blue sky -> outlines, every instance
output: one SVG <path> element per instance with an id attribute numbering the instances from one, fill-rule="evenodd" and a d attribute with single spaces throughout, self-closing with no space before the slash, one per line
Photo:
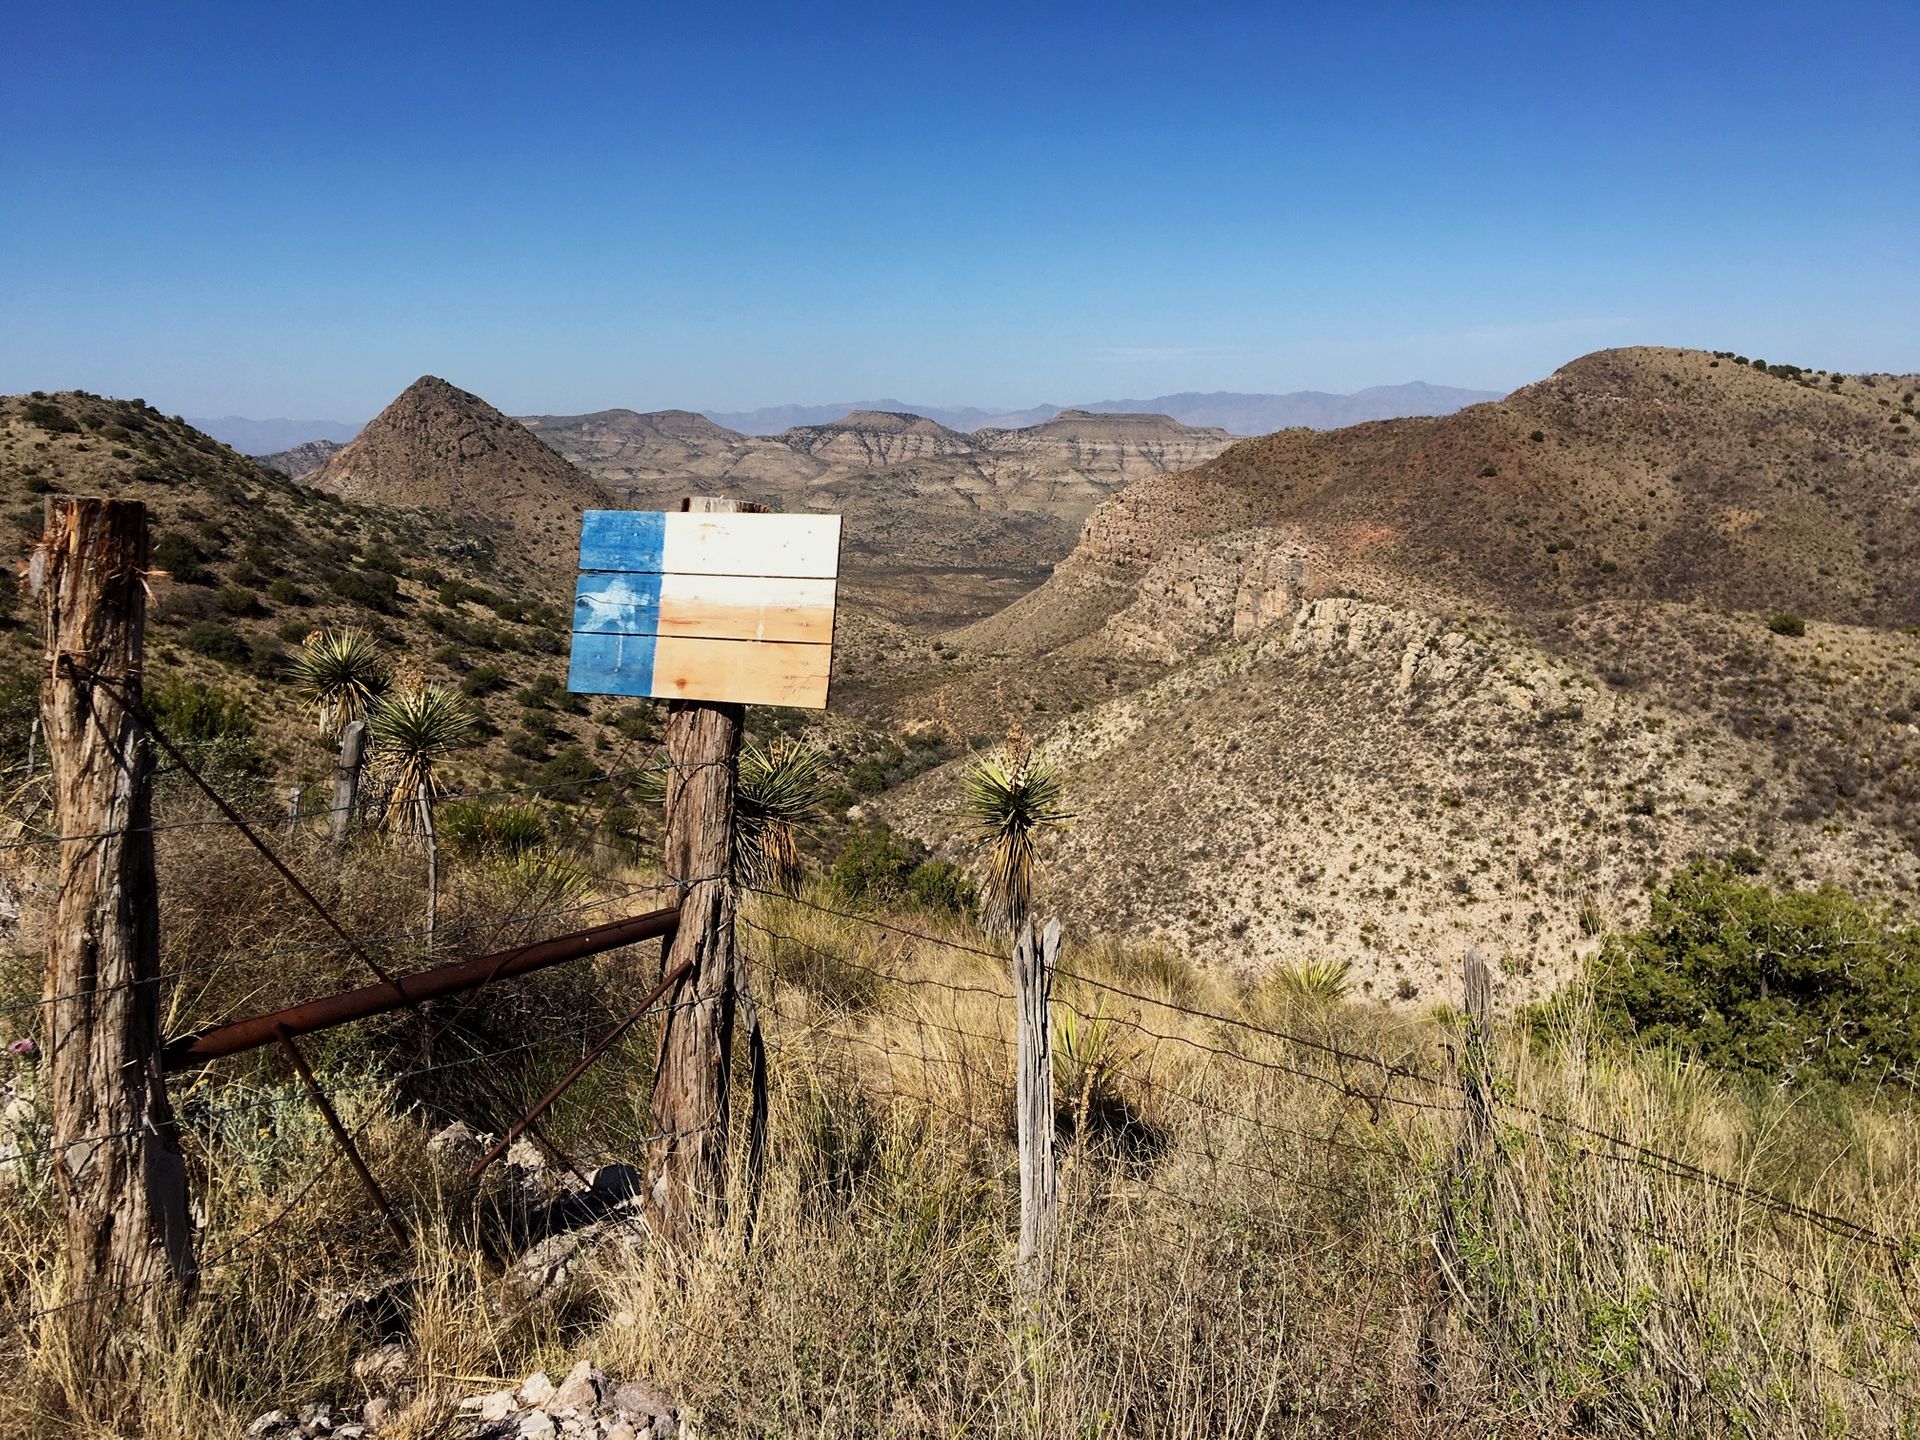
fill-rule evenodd
<path id="1" fill-rule="evenodd" d="M 1920 368 L 1920 4 L 1044 6 L 277 5 L 252 4 L 60 4 L 13 11 L 0 61 L 0 391 L 79 386 L 190 413 L 364 419 L 421 372 L 438 373 L 513 412 L 750 405 L 877 396 L 997 406 L 1215 389 L 1351 388 L 1414 379 L 1504 389 L 1591 349 L 1630 343 L 1692 344 L 1847 370 Z"/>

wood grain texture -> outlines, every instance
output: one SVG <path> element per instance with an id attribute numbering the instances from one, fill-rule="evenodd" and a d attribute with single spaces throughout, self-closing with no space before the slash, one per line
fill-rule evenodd
<path id="1" fill-rule="evenodd" d="M 676 574 L 644 575 L 602 572 L 582 573 L 577 583 L 573 628 L 576 633 L 676 635 L 685 637 L 831 644 L 834 626 L 835 582 L 829 579 Z"/>
<path id="2" fill-rule="evenodd" d="M 1050 991 L 1060 946 L 1061 924 L 1054 918 L 1041 933 L 1030 919 L 1021 926 L 1012 963 L 1017 1023 L 1017 1114 L 1021 1192 L 1021 1224 L 1018 1257 L 1022 1280 L 1032 1291 L 1042 1287 L 1051 1264 L 1057 1230 L 1058 1189 L 1055 1150 L 1054 1098 L 1050 1043 Z"/>
<path id="3" fill-rule="evenodd" d="M 697 639 L 663 636 L 656 640 L 651 694 L 657 698 L 697 699 L 824 709 L 828 702 L 831 674 L 831 647 L 825 645 Z"/>
<path id="4" fill-rule="evenodd" d="M 137 502 L 61 499 L 49 504 L 47 528 L 30 561 L 31 584 L 39 603 L 46 643 L 41 712 L 48 743 L 55 828 L 87 839 L 59 847 L 57 896 L 48 928 L 43 1082 L 52 1113 L 51 1154 L 66 1214 L 64 1260 L 69 1293 L 81 1298 L 58 1318 L 91 1365 L 90 1383 L 137 1384 L 141 1350 L 125 1321 L 138 1315 L 147 1339 L 157 1342 L 191 1289 L 194 1276 L 185 1169 L 160 1065 L 158 905 L 151 820 L 151 758 L 133 708 L 140 686 L 149 545 L 145 507 Z"/>
<path id="5" fill-rule="evenodd" d="M 583 514 L 580 569 L 585 570 L 832 579 L 837 576 L 841 517 L 834 515 L 784 514 L 759 515 L 595 510 Z"/>

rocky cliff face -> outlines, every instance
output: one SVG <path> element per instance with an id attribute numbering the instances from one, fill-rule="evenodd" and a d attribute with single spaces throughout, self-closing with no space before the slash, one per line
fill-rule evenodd
<path id="1" fill-rule="evenodd" d="M 835 464 L 871 469 L 949 459 L 974 460 L 978 452 L 973 440 L 922 416 L 894 412 L 854 411 L 836 424 L 790 428 L 781 439 L 790 449 Z"/>
<path id="2" fill-rule="evenodd" d="M 303 443 L 288 450 L 254 457 L 264 466 L 296 479 L 301 479 L 321 469 L 330 458 L 344 447 L 341 443 L 323 439 Z"/>
<path id="3" fill-rule="evenodd" d="M 310 477 L 312 485 L 347 499 L 459 516 L 482 529 L 505 532 L 531 562 L 549 571 L 571 570 L 577 562 L 578 518 L 582 509 L 606 503 L 606 492 L 524 428 L 476 396 L 429 375 L 414 383 Z"/>

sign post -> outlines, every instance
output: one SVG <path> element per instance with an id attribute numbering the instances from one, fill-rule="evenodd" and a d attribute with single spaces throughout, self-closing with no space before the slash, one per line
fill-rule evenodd
<path id="1" fill-rule="evenodd" d="M 747 513 L 732 500 L 690 498 L 680 513 L 589 511 L 584 514 L 568 688 L 574 691 L 668 699 L 665 867 L 676 888 L 681 917 L 663 962 L 663 973 L 682 972 L 668 996 L 657 1056 L 651 1108 L 656 1133 L 648 1157 L 644 1197 L 649 1223 L 661 1237 L 682 1246 L 692 1238 L 698 1219 L 723 1199 L 729 1106 L 728 1077 L 736 1002 L 735 909 L 732 869 L 738 757 L 747 703 L 825 708 L 830 680 L 840 517 Z"/>

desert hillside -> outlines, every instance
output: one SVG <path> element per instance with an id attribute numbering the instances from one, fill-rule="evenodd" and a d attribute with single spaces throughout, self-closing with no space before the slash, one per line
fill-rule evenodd
<path id="1" fill-rule="evenodd" d="M 1920 485 L 1909 378 L 1764 371 L 1707 353 L 1647 349 L 1593 354 L 1506 399 L 1446 417 L 1249 440 L 1190 472 L 1138 481 L 1099 507 L 1051 580 L 1001 614 L 958 633 L 940 664 L 902 666 L 889 695 L 922 722 L 982 736 L 1020 723 L 1066 764 L 1080 817 L 1058 844 L 1056 894 L 1077 914 L 1113 916 L 1219 962 L 1258 969 L 1326 957 L 1348 960 L 1374 994 L 1424 994 L 1469 938 L 1503 959 L 1523 995 L 1564 974 L 1584 932 L 1633 912 L 1648 882 L 1695 855 L 1740 852 L 1784 881 L 1840 881 L 1911 908 L 1920 876 Z M 953 840 L 944 772 L 919 781 L 880 806 L 934 842 Z"/>
<path id="2" fill-rule="evenodd" d="M 314 487 L 347 499 L 456 517 L 480 530 L 506 535 L 537 569 L 573 571 L 581 510 L 608 503 L 605 491 L 523 427 L 477 397 L 430 375 L 415 382 L 306 480 Z"/>

